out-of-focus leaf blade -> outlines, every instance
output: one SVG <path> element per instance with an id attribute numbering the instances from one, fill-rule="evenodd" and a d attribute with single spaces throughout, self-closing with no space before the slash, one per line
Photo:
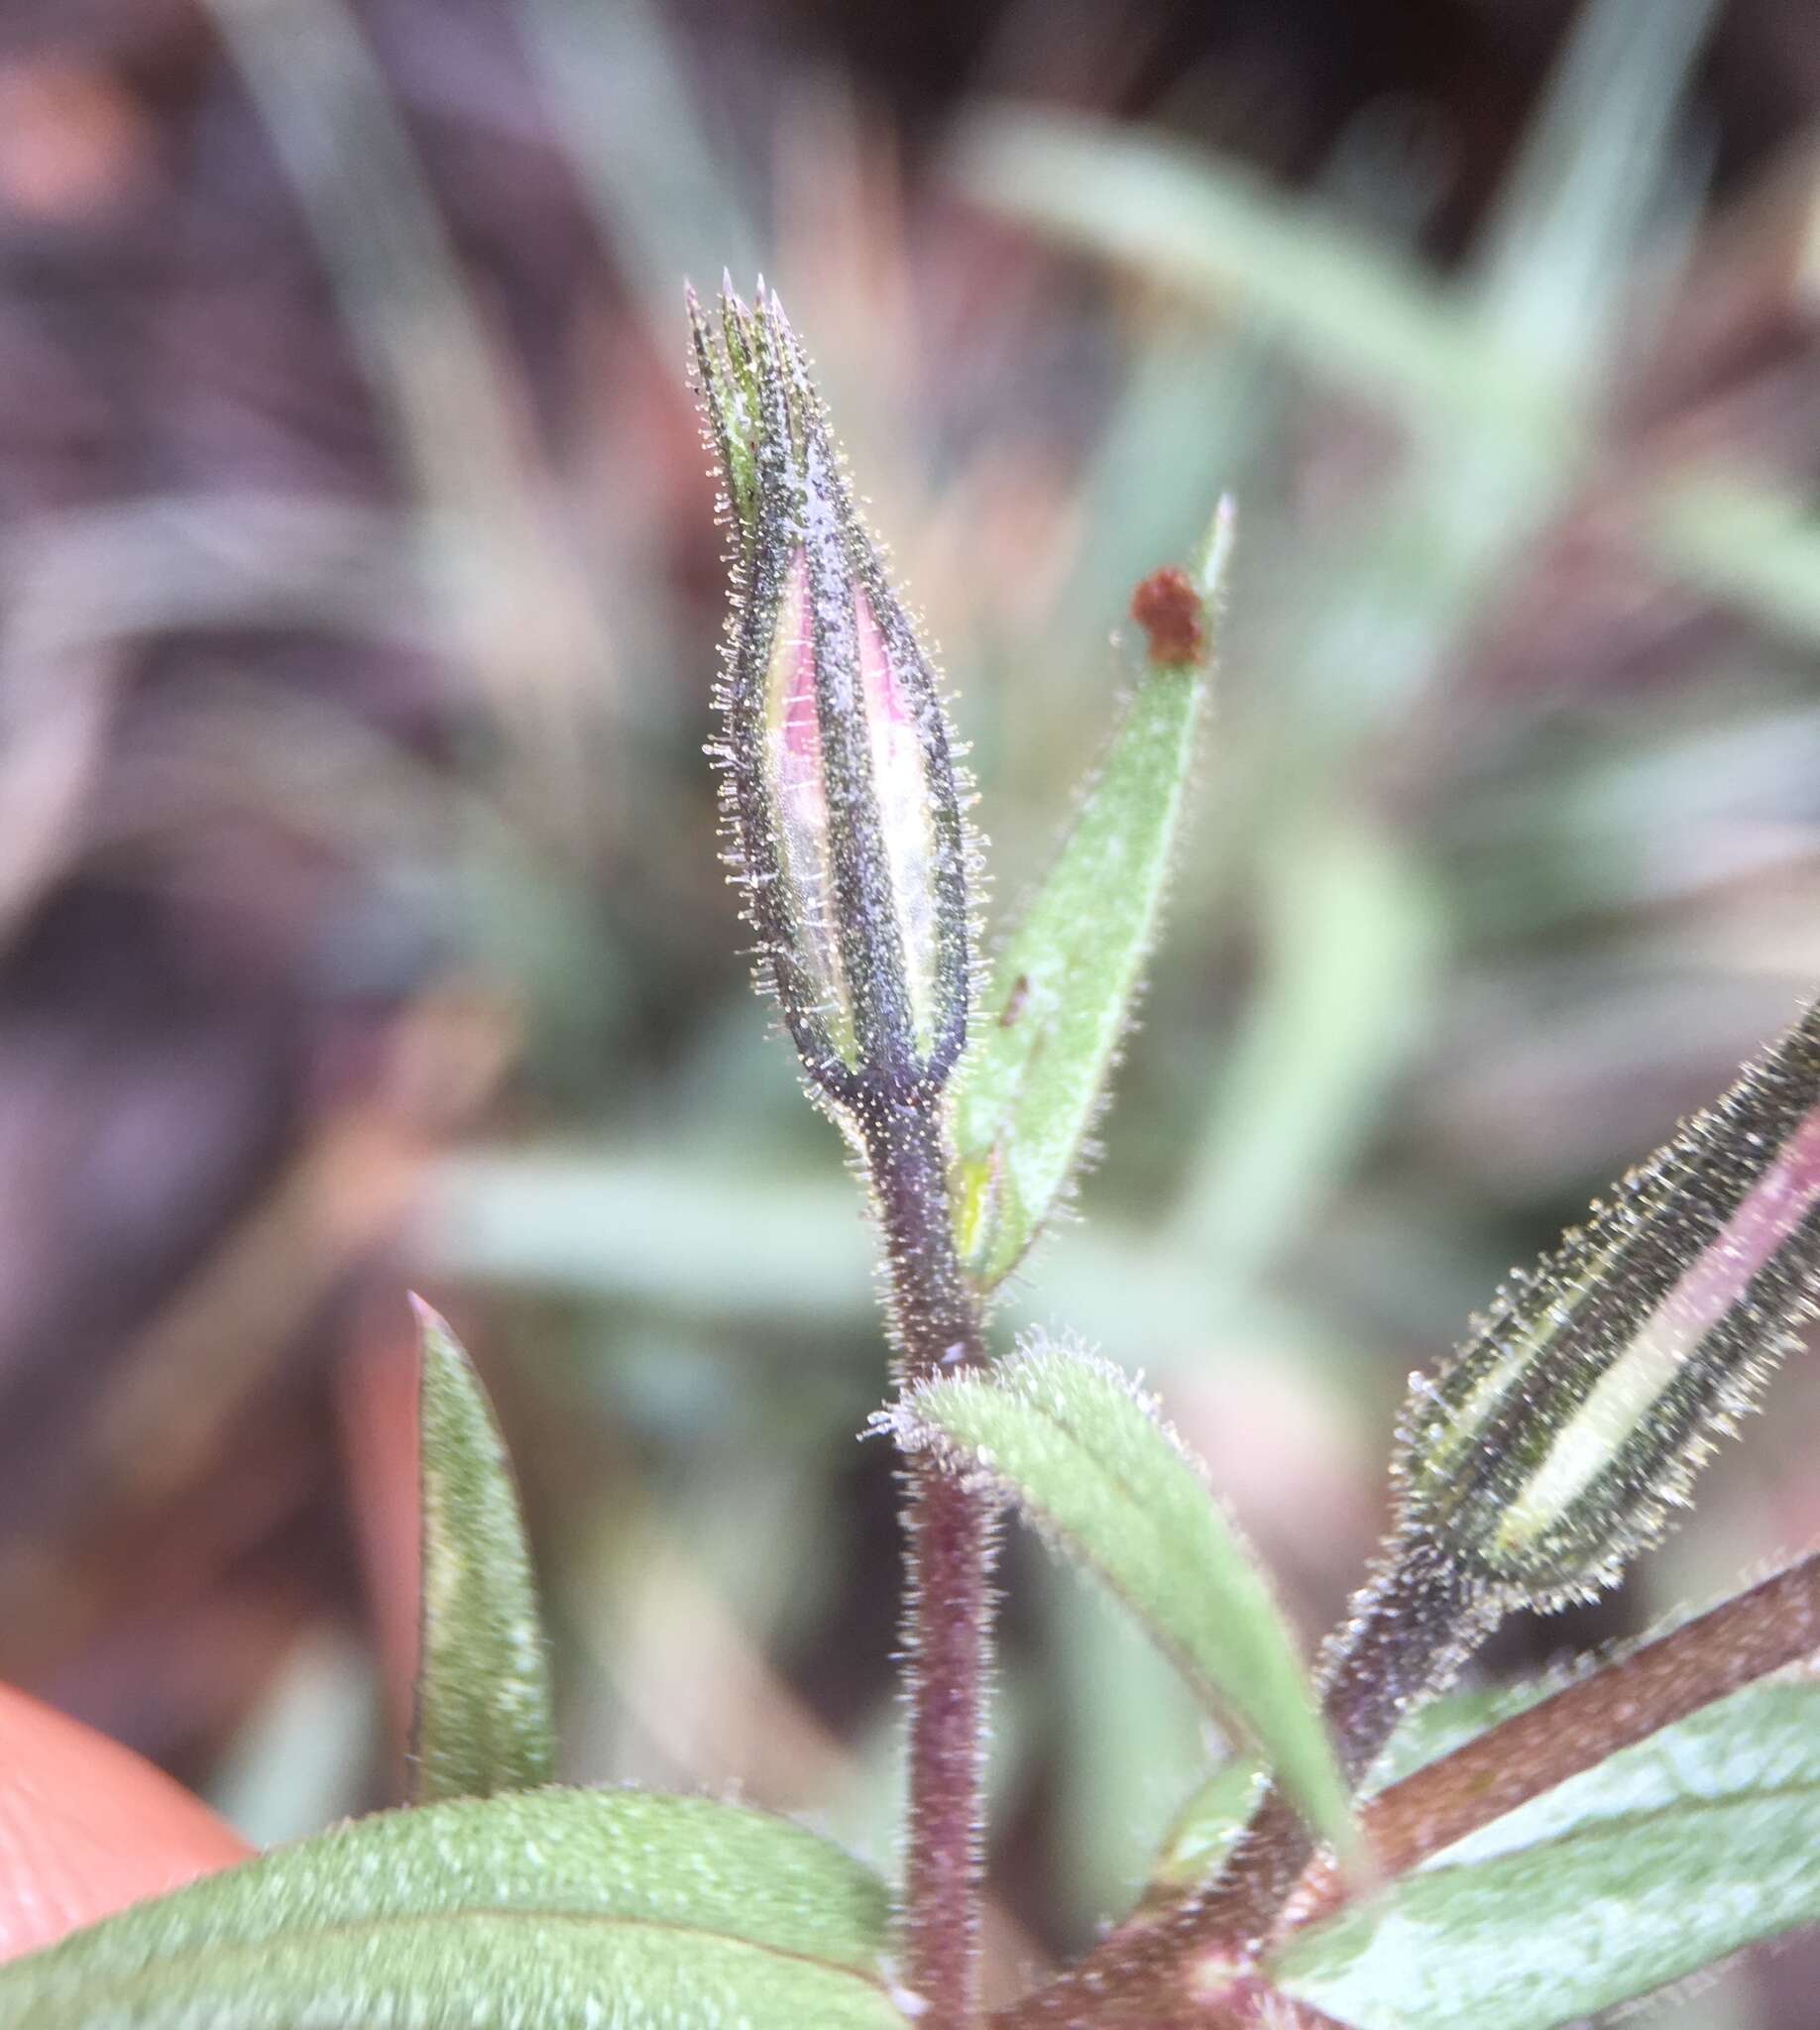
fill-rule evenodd
<path id="1" fill-rule="evenodd" d="M 1598 0 L 1581 12 L 1515 165 L 1502 186 L 1474 266 L 1473 288 L 1478 313 L 1502 344 L 1568 395 L 1576 380 L 1602 378 L 1620 322 L 1629 319 L 1628 346 L 1638 345 L 1636 290 L 1627 286 L 1649 228 L 1659 225 L 1677 134 L 1676 121 L 1688 75 L 1715 15 L 1714 0 Z"/>
<path id="2" fill-rule="evenodd" d="M 1270 1977 L 1287 1992 L 1362 2030 L 1546 2030 L 1645 1995 L 1752 1943 L 1820 1919 L 1820 1684 L 1770 1681 L 1734 1694 L 1484 1827 L 1382 1896 L 1309 1929 L 1276 1955 Z"/>
<path id="3" fill-rule="evenodd" d="M 1386 830 L 1334 811 L 1305 813 L 1275 841 L 1259 878 L 1261 977 L 1256 996 L 1217 1075 L 1209 1125 L 1185 1184 L 1174 1224 L 1185 1242 L 1206 1253 L 1236 1282 L 1256 1277 L 1294 1236 L 1306 1232 L 1327 1195 L 1346 1175 L 1378 1120 L 1385 1094 L 1409 1062 L 1431 1015 L 1442 940 L 1441 903 L 1422 867 Z"/>
<path id="4" fill-rule="evenodd" d="M 1564 422 L 1549 386 L 1393 245 L 1374 245 L 1339 219 L 1323 220 L 1307 203 L 1274 194 L 1234 163 L 1089 119 L 1004 107 L 982 112 L 967 131 L 955 171 L 976 196 L 1037 226 L 1121 261 L 1133 262 L 1231 310 L 1257 311 L 1303 353 L 1310 365 L 1431 429 L 1439 412 L 1478 430 L 1500 425 L 1514 435 L 1559 436 Z"/>
<path id="5" fill-rule="evenodd" d="M 1185 1772 L 1200 1765 L 1206 1757 L 1208 1729 L 1203 1704 L 1143 1628 L 1100 1588 L 1085 1588 L 1057 1562 L 1042 1577 L 1029 1609 L 1041 1617 L 1041 1650 L 1050 1699 L 1051 1842 L 1065 1864 L 1057 1869 L 1057 1907 L 1062 1920 L 1089 1937 L 1108 1911 L 1128 1909 L 1147 1877 L 1149 1864 Z"/>
<path id="6" fill-rule="evenodd" d="M 1346 1787 L 1295 1646 L 1261 1569 L 1192 1458 L 1129 1378 L 1109 1364 L 1072 1349 L 1030 1347 L 987 1373 L 942 1378 L 916 1389 L 890 1418 L 901 1442 L 934 1450 L 996 1488 L 1066 1554 L 1098 1574 L 1150 1632 L 1223 1723 L 1238 1726 L 1275 1769 L 1320 1836 L 1349 1847 L 1354 1838 Z"/>
<path id="7" fill-rule="evenodd" d="M 475 1152 L 446 1161 L 433 1176 L 420 1243 L 433 1266 L 465 1277 L 569 1291 L 720 1321 L 782 1318 L 809 1336 L 850 1328 L 873 1314 L 870 1238 L 853 1219 L 853 1191 L 847 1180 L 810 1180 L 735 1166 L 709 1174 L 699 1160 L 670 1147 L 583 1157 L 567 1150 Z M 724 1236 L 724 1245 L 706 1254 L 686 1243 L 696 1225 Z"/>
<path id="8" fill-rule="evenodd" d="M 638 292 L 652 342 L 662 349 L 673 344 L 677 278 L 693 273 L 699 280 L 726 268 L 747 275 L 758 266 L 759 238 L 691 92 L 677 26 L 654 0 L 621 0 L 607 8 L 582 0 L 527 0 L 518 12 L 547 105 L 600 229 L 603 248 Z"/>
<path id="9" fill-rule="evenodd" d="M 993 992 L 974 1018 L 970 1043 L 953 1081 L 958 1240 L 963 1259 L 983 1289 L 1000 1283 L 1026 1251 L 1068 1185 L 1129 1022 L 1143 963 L 1156 933 L 1211 670 L 1211 646 L 1192 662 L 1147 667 L 1048 876 L 998 958 Z M 1194 575 L 1208 644 L 1231 542 L 1234 512 L 1223 502 Z"/>
<path id="10" fill-rule="evenodd" d="M 418 1803 L 536 1787 L 552 1780 L 554 1738 L 547 1656 L 516 1494 L 502 1435 L 465 1351 L 440 1316 L 417 1299 L 420 1336 L 421 1631 L 412 1747 L 412 1791 Z"/>
<path id="11" fill-rule="evenodd" d="M 1763 488 L 1712 477 L 1679 479 L 1643 504 L 1643 530 L 1663 558 L 1693 584 L 1748 611 L 1767 624 L 1808 642 L 1820 640 L 1820 521 L 1801 500 Z"/>
<path id="12" fill-rule="evenodd" d="M 90 2030 L 102 2022 L 159 2030 L 231 2023 L 239 2030 L 363 2030 L 377 2021 L 460 2024 L 466 2030 L 556 2022 L 661 2030 L 685 2021 L 783 2030 L 811 2021 L 834 2030 L 882 2030 L 901 2022 L 878 1974 L 889 1906 L 882 1883 L 836 1848 L 784 1820 L 706 1799 L 547 1790 L 378 1815 L 125 1911 L 42 1953 L 0 1968 L 0 2020 L 46 2030 Z"/>

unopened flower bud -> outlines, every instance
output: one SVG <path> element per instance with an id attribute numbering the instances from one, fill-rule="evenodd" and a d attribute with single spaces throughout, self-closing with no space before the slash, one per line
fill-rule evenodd
<path id="1" fill-rule="evenodd" d="M 1820 1267 L 1820 1009 L 1810 1009 L 1719 1101 L 1621 1184 L 1549 1260 L 1505 1285 L 1470 1338 L 1432 1380 L 1418 1378 L 1401 1440 L 1406 1522 L 1450 1558 L 1514 1600 L 1548 1606 L 1609 1584 L 1630 1554 L 1655 1537 L 1713 1444 L 1754 1402 L 1769 1369 L 1813 1311 Z"/>
<path id="2" fill-rule="evenodd" d="M 722 767 L 728 853 L 757 935 L 760 984 L 774 991 L 811 1081 L 847 1106 L 934 1092 L 963 1043 L 968 992 L 967 842 L 938 679 L 859 514 L 803 352 L 776 298 L 760 287 L 753 307 L 725 287 L 714 319 L 690 296 L 698 372 L 734 534 L 734 604 L 720 704 L 725 735 L 712 751 Z"/>

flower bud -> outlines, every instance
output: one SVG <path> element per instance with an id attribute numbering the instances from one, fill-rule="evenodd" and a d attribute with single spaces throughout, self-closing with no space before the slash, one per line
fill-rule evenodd
<path id="1" fill-rule="evenodd" d="M 938 679 L 857 510 L 803 352 L 776 299 L 761 286 L 750 308 L 726 285 L 714 320 L 689 296 L 699 378 L 733 532 L 734 606 L 719 704 L 725 734 L 711 750 L 722 769 L 727 855 L 756 932 L 759 984 L 775 992 L 810 1080 L 831 1098 L 849 1106 L 933 1092 L 946 1076 L 964 1038 L 969 979 L 968 846 Z"/>
<path id="2" fill-rule="evenodd" d="M 1720 1100 L 1634 1174 L 1536 1272 L 1513 1277 L 1435 1379 L 1417 1378 L 1400 1442 L 1406 1521 L 1452 1560 L 1516 1600 L 1543 1606 L 1592 1593 L 1662 1529 L 1669 1507 L 1683 1505 L 1694 1470 L 1755 1400 L 1774 1360 L 1793 1346 L 1820 1285 L 1820 1009 L 1811 1009 Z"/>

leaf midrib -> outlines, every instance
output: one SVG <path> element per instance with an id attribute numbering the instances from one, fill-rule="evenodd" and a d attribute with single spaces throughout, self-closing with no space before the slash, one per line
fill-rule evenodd
<path id="1" fill-rule="evenodd" d="M 1685 1797 L 1653 1807 L 1601 1816 L 1568 1829 L 1480 1859 L 1418 1867 L 1406 1880 L 1440 1880 L 1450 1875 L 1466 1876 L 1535 1856 L 1551 1853 L 1618 1834 L 1637 1835 L 1677 1816 L 1698 1817 L 1760 1803 L 1820 1798 L 1820 1775 L 1800 1781 L 1736 1791 L 1715 1797 Z M 1500 1821 L 1495 1818 L 1461 1837 L 1457 1845 L 1476 1838 Z M 1509 1816 L 1528 1807 L 1518 1805 Z"/>
<path id="2" fill-rule="evenodd" d="M 344 1917 L 280 1929 L 259 1939 L 202 1940 L 160 1953 L 135 1969 L 72 1973 L 59 1990 L 42 1996 L 47 2006 L 131 1994 L 136 1984 L 187 1968 L 234 1962 L 282 1946 L 292 1946 L 319 1938 L 350 1937 L 458 1924 L 478 1918 L 511 1924 L 535 1923 L 571 1928 L 644 1931 L 678 1939 L 711 1941 L 843 1976 L 884 1995 L 888 1992 L 883 1976 L 856 1966 L 705 1926 L 634 1916 L 477 1904 L 430 1912 L 398 1912 L 372 1917 Z M 55 1946 L 0 1970 L 0 1997 L 14 1974 L 22 1975 L 62 1948 Z"/>

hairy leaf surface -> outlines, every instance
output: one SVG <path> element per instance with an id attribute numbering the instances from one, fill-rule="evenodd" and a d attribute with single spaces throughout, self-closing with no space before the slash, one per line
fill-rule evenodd
<path id="1" fill-rule="evenodd" d="M 1192 581 L 1201 609 L 1201 652 L 1146 667 L 1050 871 L 997 959 L 992 991 L 979 1008 L 955 1082 L 956 1196 L 959 1249 L 976 1283 L 988 1289 L 1002 1281 L 1028 1249 L 1070 1183 L 1129 1024 L 1145 959 L 1156 935 L 1211 671 L 1211 622 L 1231 545 L 1232 509 L 1223 503 Z"/>
<path id="2" fill-rule="evenodd" d="M 419 1803 L 539 1786 L 553 1776 L 554 1738 L 548 1668 L 530 1564 L 510 1463 L 485 1393 L 462 1347 L 439 1316 L 420 1302 L 421 1631 L 412 1750 L 413 1795 Z"/>
<path id="3" fill-rule="evenodd" d="M 1754 1942 L 1820 1919 L 1820 1684 L 1769 1680 L 1723 1699 L 1459 1841 L 1382 1896 L 1312 1927 L 1276 1956 L 1270 1975 L 1287 1992 L 1361 2030 L 1547 2030 L 1652 1991 Z"/>
<path id="4" fill-rule="evenodd" d="M 881 1882 L 836 1848 L 784 1820 L 708 1799 L 549 1789 L 377 1815 L 120 1913 L 45 1952 L 0 1968 L 0 2021 L 49 2030 L 174 2030 L 230 2023 L 238 2030 L 365 2030 L 378 2021 L 472 2030 L 564 2023 L 618 2030 L 680 2030 L 684 2024 L 786 2030 L 809 2020 L 833 2030 L 874 2030 L 901 2022 L 880 1973 L 889 1904 Z"/>
<path id="5" fill-rule="evenodd" d="M 1016 1503 L 1035 1526 L 1069 1556 L 1098 1574 L 1175 1660 L 1196 1691 L 1224 1721 L 1237 1724 L 1275 1768 L 1320 1835 L 1345 1843 L 1353 1836 L 1346 1789 L 1292 1637 L 1253 1554 L 1179 1439 L 1161 1422 L 1154 1405 L 1119 1369 L 1080 1352 L 1042 1345 L 1022 1351 L 990 1372 L 940 1379 L 915 1390 L 892 1419 L 902 1443 L 933 1448 Z"/>

